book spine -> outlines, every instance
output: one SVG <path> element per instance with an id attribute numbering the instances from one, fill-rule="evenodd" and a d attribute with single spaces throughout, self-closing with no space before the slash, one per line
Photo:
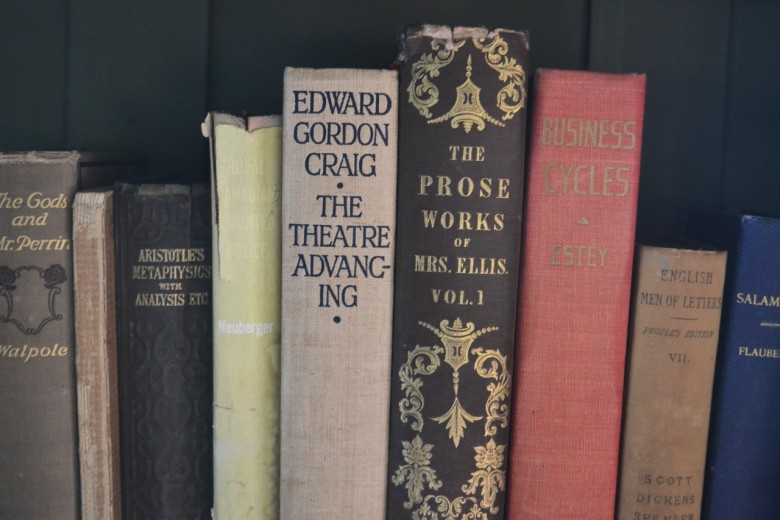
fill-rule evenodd
<path id="1" fill-rule="evenodd" d="M 117 245 L 117 295 L 119 322 L 118 335 L 120 375 L 120 409 L 123 515 L 124 520 L 211 519 L 212 491 L 212 385 L 210 203 L 207 188 L 172 185 L 122 185 L 118 190 L 116 227 Z"/>
<path id="2" fill-rule="evenodd" d="M 74 349 L 72 234 L 72 200 L 77 187 L 78 154 L 0 154 L 0 519 L 30 519 L 75 520 L 79 518 L 79 496 Z"/>
<path id="3" fill-rule="evenodd" d="M 523 193 L 528 41 L 525 32 L 438 27 L 409 30 L 404 41 L 400 74 L 402 96 L 400 113 L 397 257 L 393 338 L 393 353 L 387 518 L 460 518 L 461 514 L 482 519 L 503 518 L 509 433 L 509 411 L 514 343 Z"/>
<path id="4" fill-rule="evenodd" d="M 528 519 L 552 519 L 603 520 L 614 515 L 626 347 L 642 133 L 645 76 L 550 70 L 539 70 L 534 81 L 535 101 L 531 134 L 519 314 L 508 503 L 508 516 Z"/>
<path id="5" fill-rule="evenodd" d="M 284 79 L 282 264 L 281 483 L 280 506 L 282 519 L 323 518 L 383 519 L 386 482 L 395 215 L 397 133 L 397 72 L 347 69 L 288 69 Z"/>
<path id="6" fill-rule="evenodd" d="M 73 243 L 74 281 L 76 292 L 75 305 L 76 363 L 82 520 L 118 520 L 121 516 L 121 492 L 119 476 L 119 418 L 116 325 L 116 291 L 113 192 L 80 192 L 76 194 L 73 207 Z"/>
<path id="7" fill-rule="evenodd" d="M 210 114 L 209 119 L 212 154 L 212 211 L 214 366 L 214 519 L 219 520 L 274 520 L 278 518 L 279 447 L 279 414 L 281 282 L 281 122 L 279 117 L 257 117 L 244 120 L 223 114 Z"/>
<path id="8" fill-rule="evenodd" d="M 628 368 L 627 372 L 617 514 L 617 520 L 633 520 L 637 518 L 700 518 L 703 482 L 713 380 L 718 340 L 727 254 L 723 251 L 699 250 L 645 246 L 638 246 Z"/>
<path id="9" fill-rule="evenodd" d="M 780 519 L 780 499 L 777 492 L 780 481 L 780 448 L 776 445 L 780 434 L 780 420 L 773 397 L 780 393 L 780 219 L 754 216 L 699 214 L 690 221 L 689 231 L 693 237 L 728 248 L 729 256 L 721 334 L 713 393 L 702 515 L 707 520 L 724 520 L 738 518 Z"/>

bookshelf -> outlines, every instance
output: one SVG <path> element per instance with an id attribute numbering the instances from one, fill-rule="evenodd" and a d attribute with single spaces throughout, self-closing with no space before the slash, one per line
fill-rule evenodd
<path id="1" fill-rule="evenodd" d="M 280 112 L 283 66 L 316 67 L 382 67 L 392 64 L 398 27 L 428 22 L 528 28 L 531 38 L 533 67 L 575 68 L 619 72 L 643 72 L 649 75 L 638 227 L 640 240 L 678 230 L 685 207 L 780 213 L 780 70 L 774 65 L 780 61 L 780 3 L 751 0 L 641 0 L 626 2 L 603 0 L 501 0 L 491 3 L 462 0 L 397 1 L 393 2 L 291 0 L 286 2 L 197 0 L 110 2 L 87 0 L 32 0 L 0 4 L 0 149 L 129 149 L 143 153 L 153 173 L 170 175 L 183 180 L 204 180 L 207 173 L 207 143 L 200 135 L 199 125 L 208 109 L 259 114 Z"/>
<path id="2" fill-rule="evenodd" d="M 151 173 L 186 182 L 207 179 L 207 142 L 200 134 L 200 124 L 209 109 L 252 114 L 280 113 L 283 67 L 386 67 L 394 61 L 399 28 L 426 22 L 529 29 L 531 37 L 532 69 L 541 67 L 646 73 L 648 83 L 637 237 L 645 241 L 680 229 L 686 208 L 745 210 L 780 215 L 780 72 L 780 3 L 757 0 L 498 0 L 492 3 L 463 0 L 398 1 L 393 2 L 301 0 L 272 1 L 226 0 L 145 0 L 102 2 L 91 0 L 7 0 L 0 5 L 0 150 L 59 149 L 128 150 L 145 155 Z"/>

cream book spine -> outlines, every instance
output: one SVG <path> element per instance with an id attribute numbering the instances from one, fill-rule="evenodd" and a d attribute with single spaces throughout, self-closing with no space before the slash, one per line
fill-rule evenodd
<path id="1" fill-rule="evenodd" d="M 211 113 L 202 127 L 211 144 L 212 182 L 214 372 L 214 520 L 273 520 L 278 518 L 279 432 L 280 316 L 281 119 L 277 116 L 251 117 L 245 120 L 228 114 Z"/>
<path id="2" fill-rule="evenodd" d="M 386 491 L 395 216 L 397 128 L 397 72 L 391 71 L 342 69 L 287 69 L 285 73 L 283 111 L 282 383 L 281 466 L 280 503 L 282 519 L 384 519 Z"/>

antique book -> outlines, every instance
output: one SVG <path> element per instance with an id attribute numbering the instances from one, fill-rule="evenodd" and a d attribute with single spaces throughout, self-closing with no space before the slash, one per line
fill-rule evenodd
<path id="1" fill-rule="evenodd" d="M 283 121 L 281 420 L 280 516 L 284 519 L 329 518 L 383 519 L 386 479 L 395 217 L 397 130 L 397 73 L 393 71 L 354 69 L 286 69 L 284 78 Z"/>
<path id="2" fill-rule="evenodd" d="M 656 518 L 699 519 L 700 513 L 713 379 L 718 341 L 727 252 L 677 242 L 663 246 L 638 245 L 637 249 L 627 369 L 617 512 L 617 520 Z"/>
<path id="3" fill-rule="evenodd" d="M 203 127 L 211 146 L 213 328 L 214 332 L 214 519 L 219 520 L 273 520 L 278 518 L 279 448 L 279 396 L 281 287 L 281 119 L 277 116 L 241 118 L 221 113 L 211 113 Z"/>
<path id="4" fill-rule="evenodd" d="M 75 316 L 76 366 L 79 455 L 81 486 L 81 520 L 119 520 L 121 516 L 121 493 L 120 482 L 118 374 L 116 328 L 116 290 L 113 189 L 103 191 L 85 191 L 76 193 L 73 205 L 73 251 L 75 298 L 74 312 Z"/>
<path id="5" fill-rule="evenodd" d="M 75 191 L 136 174 L 136 158 L 74 152 L 0 153 L 0 518 L 21 519 L 74 520 L 80 517 L 80 505 L 74 349 L 72 234 L 72 204 Z"/>
<path id="6" fill-rule="evenodd" d="M 689 236 L 727 249 L 729 254 L 720 341 L 714 383 L 702 512 L 702 517 L 711 520 L 730 520 L 738 518 L 763 519 L 767 520 L 780 518 L 780 446 L 780 419 L 774 397 L 780 394 L 780 219 L 753 215 L 736 215 L 702 212 L 691 213 L 688 225 Z"/>
<path id="7" fill-rule="evenodd" d="M 212 354 L 210 197 L 206 186 L 124 184 L 117 188 L 115 228 L 117 247 L 117 289 L 121 470 L 123 520 L 211 519 L 212 499 Z"/>
<path id="8" fill-rule="evenodd" d="M 603 520 L 614 516 L 637 200 L 642 136 L 645 77 L 641 75 L 552 70 L 538 70 L 534 80 L 534 106 L 531 129 L 519 309 L 507 514 L 510 518 L 549 519 Z"/>
<path id="9" fill-rule="evenodd" d="M 458 518 L 500 519 L 504 517 L 510 405 L 523 194 L 525 129 L 527 106 L 528 37 L 523 31 L 427 26 L 407 30 L 402 43 L 400 70 L 398 226 L 397 237 L 387 519 Z"/>

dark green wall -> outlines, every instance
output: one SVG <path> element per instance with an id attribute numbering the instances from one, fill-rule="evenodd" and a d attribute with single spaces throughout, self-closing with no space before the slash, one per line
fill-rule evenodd
<path id="1" fill-rule="evenodd" d="M 685 208 L 698 207 L 780 214 L 780 14 L 780 2 L 737 0 L 537 0 L 493 1 L 444 0 L 379 2 L 362 1 L 138 0 L 11 0 L 0 3 L 0 150 L 73 148 L 138 150 L 147 158 L 152 172 L 185 180 L 206 179 L 207 149 L 198 127 L 207 110 L 276 114 L 280 111 L 283 67 L 383 67 L 392 64 L 396 50 L 395 37 L 400 27 L 425 23 L 467 24 L 529 29 L 531 36 L 533 66 L 647 73 L 648 85 L 639 217 L 639 238 L 647 238 L 678 229 Z"/>

